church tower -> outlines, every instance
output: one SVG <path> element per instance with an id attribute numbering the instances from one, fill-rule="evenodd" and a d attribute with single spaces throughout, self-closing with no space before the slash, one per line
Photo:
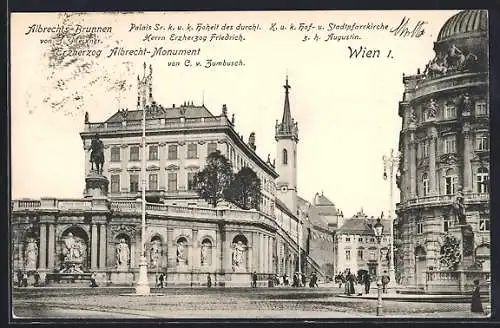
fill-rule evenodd
<path id="1" fill-rule="evenodd" d="M 276 159 L 277 157 L 276 169 L 279 176 L 277 180 L 277 194 L 279 199 L 296 215 L 298 210 L 297 199 L 297 155 L 298 133 L 298 125 L 291 116 L 289 98 L 289 91 L 290 87 L 287 75 L 285 86 L 285 97 L 283 114 L 281 124 L 276 121 L 275 132 L 275 139 L 277 143 L 277 148 Z"/>

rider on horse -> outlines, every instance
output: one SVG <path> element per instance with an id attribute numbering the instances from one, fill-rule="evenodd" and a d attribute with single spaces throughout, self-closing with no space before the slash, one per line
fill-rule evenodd
<path id="1" fill-rule="evenodd" d="M 90 162 L 92 166 L 91 170 L 94 170 L 94 164 L 96 164 L 96 169 L 99 174 L 102 174 L 104 159 L 104 146 L 103 142 L 99 139 L 99 135 L 97 133 L 92 140 L 91 143 L 90 149 L 91 151 Z"/>

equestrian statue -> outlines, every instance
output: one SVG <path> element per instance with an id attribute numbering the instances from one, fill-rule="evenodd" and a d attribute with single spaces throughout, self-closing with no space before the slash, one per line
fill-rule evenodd
<path id="1" fill-rule="evenodd" d="M 97 133 L 92 140 L 90 148 L 91 152 L 90 158 L 90 162 L 92 165 L 91 170 L 93 171 L 97 171 L 97 173 L 102 175 L 103 170 L 104 156 L 104 146 L 103 142 L 99 139 L 99 135 Z M 94 167 L 94 163 L 95 165 L 95 170 Z"/>

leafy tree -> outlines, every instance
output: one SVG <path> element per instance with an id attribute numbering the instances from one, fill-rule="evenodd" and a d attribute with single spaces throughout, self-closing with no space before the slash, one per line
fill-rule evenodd
<path id="1" fill-rule="evenodd" d="M 251 168 L 247 167 L 243 167 L 235 176 L 234 180 L 232 181 L 231 186 L 229 190 L 229 197 L 231 201 L 239 207 L 246 210 L 254 208 L 259 210 L 259 206 L 261 198 L 261 184 L 260 180 L 255 172 Z"/>
<path id="2" fill-rule="evenodd" d="M 201 197 L 214 207 L 216 207 L 218 199 L 227 199 L 228 190 L 234 177 L 231 164 L 227 158 L 218 151 L 215 151 L 207 156 L 205 167 L 201 171 L 197 172 L 193 178 L 193 182 L 194 188 Z"/>
<path id="3" fill-rule="evenodd" d="M 460 242 L 453 235 L 447 234 L 444 238 L 443 243 L 440 250 L 440 263 L 442 267 L 451 270 L 456 270 L 458 265 L 461 261 L 460 246 Z"/>

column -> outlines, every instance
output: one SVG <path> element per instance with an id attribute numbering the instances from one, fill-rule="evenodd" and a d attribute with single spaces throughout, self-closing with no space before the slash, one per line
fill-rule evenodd
<path id="1" fill-rule="evenodd" d="M 136 266 L 135 258 L 136 254 L 136 245 L 137 241 L 136 239 L 134 243 L 134 241 L 131 242 L 130 257 L 130 268 L 135 268 Z"/>
<path id="2" fill-rule="evenodd" d="M 268 255 L 268 242 L 267 244 L 268 237 L 267 235 L 263 235 L 263 272 L 266 273 L 268 272 L 268 261 L 267 263 Z"/>
<path id="3" fill-rule="evenodd" d="M 159 146 L 159 161 L 160 159 L 159 166 L 160 166 L 159 175 L 158 180 L 159 178 L 159 185 L 158 185 L 160 190 L 166 190 L 165 172 L 166 150 L 165 152 L 166 147 L 166 143 L 160 143 Z"/>
<path id="4" fill-rule="evenodd" d="M 47 250 L 48 260 L 48 268 L 50 269 L 54 268 L 54 264 L 55 246 L 55 227 L 53 223 L 50 223 L 49 226 L 48 246 L 48 252 Z"/>
<path id="5" fill-rule="evenodd" d="M 273 246 L 273 238 L 271 237 L 270 236 L 268 241 L 269 245 L 269 250 L 268 254 L 269 258 L 269 262 L 268 269 L 269 273 L 272 273 L 273 271 L 273 257 L 274 253 Z"/>
<path id="6" fill-rule="evenodd" d="M 463 192 L 473 191 L 472 175 L 471 162 L 470 156 L 471 158 L 471 138 L 470 131 L 467 129 L 464 133 L 464 138 L 463 161 Z"/>
<path id="7" fill-rule="evenodd" d="M 201 264 L 200 265 L 201 257 L 200 250 L 198 242 L 198 230 L 196 229 L 192 229 L 192 251 L 188 253 L 190 258 L 189 260 L 189 264 L 191 268 L 195 269 L 199 269 Z"/>
<path id="8" fill-rule="evenodd" d="M 221 270 L 222 257 L 221 252 L 222 254 L 222 249 L 220 245 L 222 244 L 221 237 L 222 239 L 221 234 L 219 229 L 217 229 L 216 232 L 216 239 L 215 241 L 216 245 L 214 245 L 213 252 L 213 258 L 212 267 L 217 271 Z"/>
<path id="9" fill-rule="evenodd" d="M 261 273 L 262 273 L 264 269 L 263 266 L 263 259 L 264 255 L 263 244 L 263 234 L 261 233 L 259 233 L 259 263 L 258 272 Z"/>
<path id="10" fill-rule="evenodd" d="M 106 230 L 106 225 L 104 224 L 100 224 L 100 230 L 99 245 L 100 243 L 99 252 L 99 268 L 101 269 L 105 269 L 106 265 L 106 250 L 107 246 L 106 239 L 107 241 Z"/>
<path id="11" fill-rule="evenodd" d="M 252 265 L 253 271 L 257 271 L 259 266 L 259 254 L 258 239 L 258 235 L 256 232 L 252 232 Z"/>
<path id="12" fill-rule="evenodd" d="M 226 231 L 222 231 L 223 240 L 222 245 L 222 259 L 221 259 L 223 264 L 222 269 L 225 272 L 232 272 L 232 267 L 230 249 L 230 242 L 228 239 L 227 233 Z"/>
<path id="13" fill-rule="evenodd" d="M 124 144 L 125 145 L 120 145 L 120 159 L 121 165 L 120 180 L 120 191 L 126 192 L 129 191 L 129 175 L 127 169 L 129 157 L 129 154 L 128 149 L 129 149 L 128 145 Z"/>
<path id="14" fill-rule="evenodd" d="M 250 233 L 249 244 L 247 256 L 247 271 L 249 272 L 253 272 L 253 250 L 254 244 L 253 237 L 253 233 Z"/>
<path id="15" fill-rule="evenodd" d="M 436 185 L 437 187 L 436 172 L 436 137 L 432 134 L 430 139 L 429 152 L 429 189 L 430 195 L 435 195 L 437 194 L 437 190 Z"/>
<path id="16" fill-rule="evenodd" d="M 414 135 L 412 133 L 411 137 L 410 146 L 410 160 L 408 164 L 409 164 L 410 172 L 410 192 L 411 198 L 415 198 L 417 194 L 416 191 L 416 143 L 414 139 Z"/>
<path id="17" fill-rule="evenodd" d="M 167 267 L 171 269 L 175 269 L 177 264 L 176 259 L 176 252 L 175 241 L 173 238 L 173 229 L 171 228 L 167 228 L 167 242 L 166 240 L 167 248 Z"/>
<path id="18" fill-rule="evenodd" d="M 98 247 L 97 238 L 97 226 L 94 222 L 91 225 L 91 267 L 93 270 L 97 268 L 97 245 Z"/>
<path id="19" fill-rule="evenodd" d="M 40 223 L 40 241 L 39 262 L 39 268 L 41 269 L 45 269 L 46 267 L 46 252 L 47 248 L 46 239 L 46 224 L 42 223 L 41 225 Z"/>

